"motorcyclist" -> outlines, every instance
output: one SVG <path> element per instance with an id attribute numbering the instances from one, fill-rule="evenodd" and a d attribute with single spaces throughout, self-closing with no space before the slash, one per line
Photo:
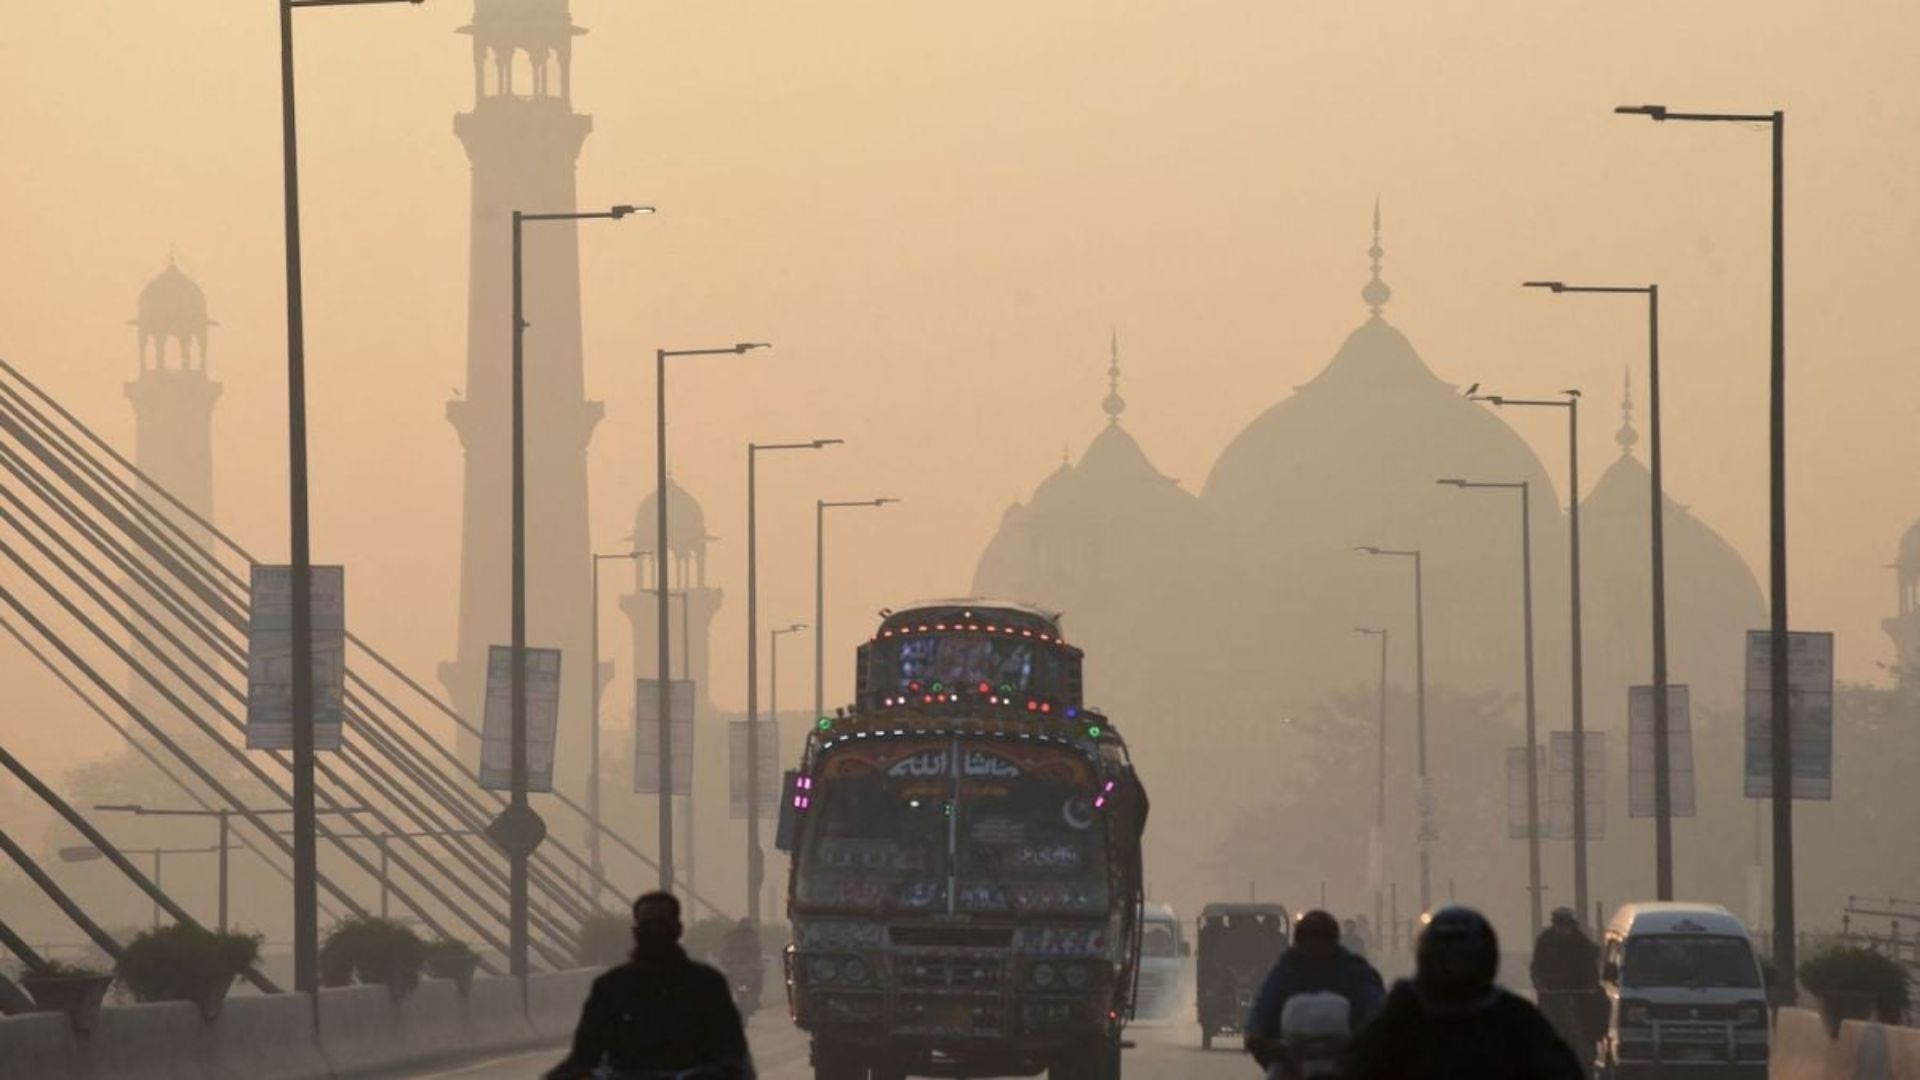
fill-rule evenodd
<path id="1" fill-rule="evenodd" d="M 721 954 L 721 965 L 733 986 L 744 986 L 744 993 L 739 995 L 741 1008 L 757 1007 L 761 994 L 764 968 L 764 960 L 759 933 L 749 919 L 743 918 L 724 935 Z"/>
<path id="2" fill-rule="evenodd" d="M 1268 973 L 1251 1008 L 1245 1026 L 1245 1047 L 1264 1068 L 1271 1068 L 1281 1055 L 1281 1019 L 1288 1000 L 1299 994 L 1334 992 L 1347 1000 L 1350 1027 L 1357 1028 L 1380 1008 L 1385 994 L 1382 978 L 1368 962 L 1342 946 L 1340 925 L 1331 914 L 1316 909 L 1303 915 L 1294 928 L 1292 945 L 1283 952 Z"/>
<path id="3" fill-rule="evenodd" d="M 1359 1032 L 1348 1048 L 1348 1076 L 1360 1080 L 1417 1080 L 1470 1077 L 1480 1080 L 1579 1080 L 1583 1074 L 1579 1061 L 1537 1009 L 1524 999 L 1497 986 L 1498 944 L 1493 928 L 1477 911 L 1451 905 L 1434 914 L 1417 941 L 1415 979 L 1396 983 L 1379 1015 Z"/>
<path id="4" fill-rule="evenodd" d="M 1600 999 L 1597 946 L 1586 936 L 1571 908 L 1561 907 L 1553 911 L 1550 925 L 1536 940 L 1529 972 L 1542 1010 L 1577 1054 L 1592 1046 L 1592 1013 Z"/>
<path id="5" fill-rule="evenodd" d="M 717 970 L 691 960 L 679 943 L 682 932 L 680 902 L 669 892 L 649 892 L 633 904 L 635 946 L 628 962 L 605 973 L 594 981 L 567 1057 L 547 1074 L 547 1080 L 586 1080 L 606 1065 L 617 1075 L 659 1073 L 709 1077 L 719 1080 L 753 1080 L 754 1071 L 740 1016 L 733 1002 L 726 978 Z"/>

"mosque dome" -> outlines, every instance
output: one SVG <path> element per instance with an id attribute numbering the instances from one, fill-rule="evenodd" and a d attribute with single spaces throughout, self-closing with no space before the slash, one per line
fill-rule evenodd
<path id="1" fill-rule="evenodd" d="M 668 504 L 668 551 L 684 554 L 703 552 L 710 537 L 707 532 L 703 509 L 699 503 L 670 477 L 667 482 Z M 651 553 L 654 549 L 658 529 L 656 496 L 650 493 L 639 505 L 635 518 L 634 551 Z"/>
<path id="2" fill-rule="evenodd" d="M 139 297 L 136 324 L 145 334 L 194 338 L 202 336 L 210 323 L 205 295 L 201 288 L 178 268 L 177 263 L 170 259 L 168 266 L 142 289 Z"/>

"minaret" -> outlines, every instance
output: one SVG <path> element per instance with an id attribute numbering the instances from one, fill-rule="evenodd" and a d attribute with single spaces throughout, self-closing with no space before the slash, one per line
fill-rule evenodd
<path id="1" fill-rule="evenodd" d="M 672 678 L 690 677 L 695 680 L 696 722 L 714 714 L 709 667 L 710 626 L 723 601 L 723 591 L 706 580 L 708 536 L 701 505 L 669 477 L 668 585 L 671 635 Z M 640 503 L 635 522 L 635 591 L 618 602 L 631 623 L 634 648 L 633 670 L 645 678 L 655 673 L 658 654 L 658 632 L 655 575 L 660 564 L 653 554 L 657 510 L 653 494 Z"/>
<path id="2" fill-rule="evenodd" d="M 575 209 L 575 162 L 592 121 L 571 107 L 572 39 L 586 32 L 573 24 L 566 0 L 476 0 L 473 21 L 459 30 L 472 40 L 475 101 L 471 111 L 455 116 L 454 128 L 471 161 L 471 209 L 468 358 L 465 393 L 446 407 L 465 451 L 458 638 L 455 660 L 441 666 L 440 677 L 457 711 L 476 724 L 481 720 L 487 647 L 508 642 L 510 630 L 510 229 L 512 212 L 568 212 Z M 528 644 L 563 649 L 556 786 L 579 793 L 584 786 L 589 679 L 589 530 L 586 452 L 603 406 L 584 397 L 577 235 L 573 223 L 554 221 L 526 228 L 523 252 L 525 315 L 528 562 Z M 478 755 L 472 740 L 463 737 L 460 752 L 469 761 Z"/>
<path id="3" fill-rule="evenodd" d="M 210 321 L 203 291 L 170 260 L 168 266 L 142 289 L 135 319 L 139 364 L 137 377 L 124 385 L 136 416 L 135 463 L 144 474 L 200 517 L 212 520 L 213 506 L 211 419 L 223 386 L 208 377 L 206 346 Z M 187 726 L 173 706 L 140 675 L 130 671 L 129 696 L 142 714 L 177 736 Z M 173 520 L 191 541 L 205 546 L 211 537 L 166 500 L 149 494 L 156 507 Z"/>
<path id="4" fill-rule="evenodd" d="M 209 379 L 206 364 L 207 331 L 212 325 L 203 291 L 170 260 L 167 268 L 142 288 L 135 320 L 139 357 L 138 377 L 124 386 L 136 414 L 136 464 L 147 475 L 200 516 L 211 519 L 213 506 L 211 426 L 212 412 L 223 387 Z M 197 540 L 205 538 L 180 515 L 175 515 Z"/>

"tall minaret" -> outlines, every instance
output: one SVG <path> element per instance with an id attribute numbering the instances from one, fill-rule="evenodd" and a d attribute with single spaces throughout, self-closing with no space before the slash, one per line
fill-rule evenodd
<path id="1" fill-rule="evenodd" d="M 168 266 L 142 289 L 135 320 L 139 357 L 138 377 L 124 386 L 136 414 L 136 464 L 147 475 L 200 516 L 211 519 L 213 505 L 211 427 L 212 412 L 223 387 L 209 379 L 206 364 L 207 331 L 212 325 L 203 291 L 170 260 Z"/>
<path id="2" fill-rule="evenodd" d="M 467 380 L 464 395 L 446 407 L 466 451 L 457 654 L 439 673 L 456 709 L 476 724 L 481 720 L 487 648 L 510 641 L 510 222 L 512 212 L 571 212 L 576 206 L 575 163 L 592 119 L 574 111 L 570 99 L 572 42 L 586 31 L 573 25 L 566 0 L 476 0 L 473 22 L 459 31 L 472 37 L 475 107 L 454 118 L 471 165 L 471 227 Z M 570 222 L 542 222 L 525 229 L 523 255 L 525 315 L 529 645 L 563 649 L 556 786 L 578 793 L 586 780 L 585 714 L 589 706 L 589 531 L 586 451 L 603 406 L 584 398 L 577 235 Z M 471 739 L 462 739 L 461 756 L 471 761 L 478 753 Z"/>
<path id="3" fill-rule="evenodd" d="M 137 377 L 124 385 L 136 416 L 135 461 L 140 470 L 196 514 L 211 521 L 213 506 L 211 419 L 223 386 L 208 377 L 206 346 L 210 321 L 203 291 L 170 260 L 168 266 L 141 290 L 135 319 L 139 364 Z M 144 678 L 130 672 L 129 695 L 142 714 L 177 736 L 187 723 Z M 166 500 L 149 495 L 155 505 L 185 531 L 190 540 L 206 546 L 211 537 Z"/>

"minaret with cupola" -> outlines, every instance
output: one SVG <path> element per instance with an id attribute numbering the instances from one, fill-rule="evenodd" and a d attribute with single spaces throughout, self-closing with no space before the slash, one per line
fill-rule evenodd
<path id="1" fill-rule="evenodd" d="M 168 266 L 142 289 L 132 326 L 136 329 L 139 363 L 137 377 L 124 385 L 136 415 L 136 464 L 148 477 L 199 516 L 210 519 L 213 513 L 212 414 L 223 387 L 208 376 L 207 339 L 211 322 L 204 292 L 170 258 Z M 204 540 L 203 531 L 161 499 L 156 501 L 193 537 Z"/>
<path id="2" fill-rule="evenodd" d="M 475 0 L 473 20 L 458 30 L 472 41 L 474 104 L 453 123 L 470 161 L 471 205 L 467 366 L 464 392 L 446 407 L 464 450 L 463 516 L 460 555 L 458 642 L 454 659 L 440 667 L 441 680 L 460 715 L 480 721 L 488 647 L 509 641 L 510 589 L 511 213 L 564 213 L 576 209 L 575 166 L 592 119 L 573 109 L 571 73 L 574 39 L 587 32 L 573 23 L 566 0 Z M 525 314 L 526 469 L 528 644 L 563 650 L 556 786 L 577 792 L 584 786 L 590 686 L 588 444 L 604 409 L 585 397 L 577 235 L 573 222 L 551 220 L 525 231 L 522 262 Z M 471 740 L 464 741 L 463 755 L 477 752 Z"/>

